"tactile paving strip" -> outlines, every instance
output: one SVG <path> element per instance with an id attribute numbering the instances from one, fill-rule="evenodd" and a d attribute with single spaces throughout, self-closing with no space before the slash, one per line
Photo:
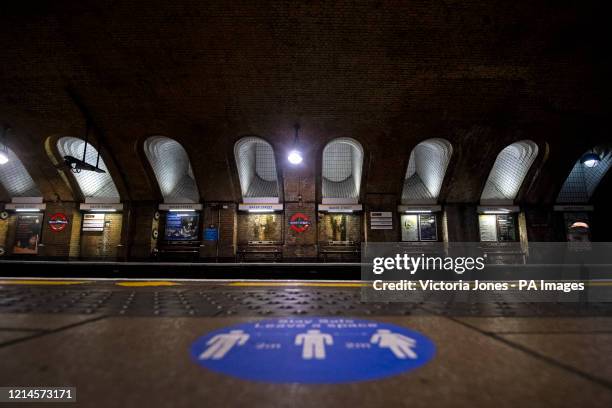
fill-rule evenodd
<path id="1" fill-rule="evenodd" d="M 579 304 L 567 303 L 515 303 L 502 301 L 486 303 L 433 302 L 403 303 L 394 302 L 380 303 L 362 302 L 359 289 L 351 288 L 261 288 L 253 289 L 218 287 L 202 288 L 155 288 L 122 289 L 111 286 L 100 288 L 44 288 L 28 286 L 24 287 L 3 287 L 0 291 L 0 313 L 40 313 L 99 314 L 137 316 L 266 316 L 321 315 L 394 316 L 401 315 L 428 314 L 460 316 L 612 316 L 612 304 L 602 303 Z"/>

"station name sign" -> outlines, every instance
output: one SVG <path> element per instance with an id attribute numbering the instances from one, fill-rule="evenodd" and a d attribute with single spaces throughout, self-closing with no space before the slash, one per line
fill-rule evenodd
<path id="1" fill-rule="evenodd" d="M 319 204 L 318 210 L 322 212 L 345 212 L 349 213 L 351 212 L 362 211 L 362 204 Z"/>
<path id="2" fill-rule="evenodd" d="M 37 211 L 41 211 L 46 209 L 46 204 L 44 203 L 29 204 L 25 203 L 6 203 L 4 209 L 10 211 L 15 211 L 19 210 L 23 211 L 28 210 Z"/>
<path id="3" fill-rule="evenodd" d="M 185 203 L 175 204 L 170 204 L 164 203 L 159 205 L 158 209 L 162 211 L 198 211 L 202 210 L 203 206 L 202 204 Z"/>
<path id="4" fill-rule="evenodd" d="M 255 211 L 253 212 L 260 211 L 282 211 L 283 209 L 283 204 L 250 204 L 243 203 L 239 204 L 239 211 Z"/>
<path id="5" fill-rule="evenodd" d="M 123 210 L 123 204 L 121 203 L 110 204 L 96 203 L 81 203 L 80 206 L 80 210 L 85 211 L 119 211 Z"/>

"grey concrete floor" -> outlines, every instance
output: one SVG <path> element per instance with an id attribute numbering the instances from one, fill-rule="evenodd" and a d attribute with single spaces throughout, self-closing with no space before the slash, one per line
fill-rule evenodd
<path id="1" fill-rule="evenodd" d="M 131 407 L 159 406 L 176 407 L 203 406 L 207 407 L 262 406 L 285 407 L 376 407 L 380 406 L 447 407 L 532 407 L 611 407 L 612 400 L 612 307 L 577 308 L 566 305 L 492 305 L 457 309 L 463 313 L 453 313 L 453 305 L 403 304 L 364 304 L 359 301 L 359 287 L 332 283 L 310 286 L 300 282 L 280 283 L 185 283 L 169 286 L 120 286 L 115 282 L 73 281 L 71 285 L 0 281 L 0 386 L 72 386 L 77 388 L 77 403 L 68 406 Z M 356 317 L 395 324 L 417 331 L 432 339 L 437 349 L 435 357 L 422 367 L 386 379 L 340 384 L 276 384 L 243 380 L 210 371 L 190 360 L 189 348 L 196 339 L 213 330 L 265 317 L 303 315 Z"/>

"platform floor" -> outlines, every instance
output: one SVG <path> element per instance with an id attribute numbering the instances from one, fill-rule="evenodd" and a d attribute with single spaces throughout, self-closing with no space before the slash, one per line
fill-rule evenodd
<path id="1" fill-rule="evenodd" d="M 264 282 L 258 281 L 220 282 L 42 280 L 22 280 L 0 279 L 0 386 L 77 386 L 77 406 L 108 406 L 228 407 L 241 406 L 308 407 L 372 407 L 383 406 L 438 407 L 442 406 L 497 407 L 537 406 L 564 407 L 612 407 L 612 304 L 581 306 L 566 304 L 396 304 L 360 303 L 360 284 L 356 282 Z M 189 349 L 196 339 L 211 331 L 242 322 L 281 316 L 333 316 L 356 317 L 395 324 L 424 334 L 436 344 L 436 356 L 425 365 L 414 370 L 384 379 L 341 384 L 277 384 L 243 380 L 210 371 L 190 360 Z"/>

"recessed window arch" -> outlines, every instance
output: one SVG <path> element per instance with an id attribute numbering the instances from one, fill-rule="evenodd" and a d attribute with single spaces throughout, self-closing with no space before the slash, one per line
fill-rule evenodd
<path id="1" fill-rule="evenodd" d="M 268 142 L 258 137 L 250 136 L 243 138 L 236 142 L 234 149 L 234 154 L 240 182 L 242 196 L 244 202 L 259 202 L 278 203 L 280 194 L 279 182 L 274 151 L 272 146 Z"/>
<path id="2" fill-rule="evenodd" d="M 98 150 L 88 142 L 86 151 L 85 162 L 94 166 L 98 163 L 98 167 L 105 172 L 103 173 L 84 170 L 78 173 L 72 173 L 76 181 L 83 196 L 86 200 L 91 199 L 98 199 L 111 200 L 115 202 L 120 202 L 120 195 L 104 161 L 100 155 L 98 162 Z M 71 156 L 82 160 L 86 142 L 80 138 L 72 137 L 61 137 L 57 142 L 57 148 L 59 153 L 62 157 L 67 156 Z"/>
<path id="3" fill-rule="evenodd" d="M 329 142 L 323 150 L 322 165 L 322 195 L 323 203 L 357 203 L 359 198 L 364 154 L 361 144 L 352 138 L 338 138 Z"/>
<path id="4" fill-rule="evenodd" d="M 404 182 L 402 193 L 402 204 L 435 204 L 438 200 L 439 195 L 447 168 L 453 151 L 452 146 L 447 140 L 440 138 L 432 138 L 421 142 L 411 152 Z"/>
<path id="5" fill-rule="evenodd" d="M 599 163 L 593 167 L 588 167 L 582 163 L 580 158 L 577 160 L 564 183 L 557 198 L 557 203 L 579 203 L 583 204 L 588 203 L 600 182 L 612 165 L 612 151 L 605 149 L 597 148 L 592 151 L 599 155 L 600 159 Z M 591 151 L 585 153 L 593 152 Z"/>
<path id="6" fill-rule="evenodd" d="M 199 202 L 199 193 L 191 165 L 187 153 L 181 144 L 170 138 L 163 136 L 151 136 L 144 143 L 144 150 L 148 160 L 154 173 L 165 203 L 195 203 Z"/>
<path id="7" fill-rule="evenodd" d="M 19 158 L 10 148 L 6 147 L 6 151 L 8 160 L 6 163 L 0 165 L 0 182 L 10 197 L 10 198 L 19 197 L 40 197 L 42 194 L 34 181 Z"/>
<path id="8" fill-rule="evenodd" d="M 484 187 L 481 197 L 481 203 L 500 204 L 512 204 L 515 199 L 526 176 L 538 153 L 538 147 L 536 143 L 530 140 L 523 140 L 514 143 L 504 148 L 498 155 Z"/>

